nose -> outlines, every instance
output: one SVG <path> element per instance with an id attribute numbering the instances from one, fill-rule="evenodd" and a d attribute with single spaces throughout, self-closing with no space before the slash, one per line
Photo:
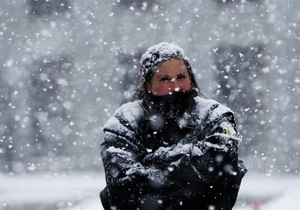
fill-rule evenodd
<path id="1" fill-rule="evenodd" d="M 177 82 L 174 78 L 170 84 L 169 91 L 172 92 L 179 92 L 181 88 L 178 82 L 178 80 Z"/>

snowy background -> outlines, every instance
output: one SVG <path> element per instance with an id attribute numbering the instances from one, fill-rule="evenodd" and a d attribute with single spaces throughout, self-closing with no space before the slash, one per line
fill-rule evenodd
<path id="1" fill-rule="evenodd" d="M 300 46 L 300 0 L 180 0 L 175 2 L 166 0 L 84 0 L 2 0 L 0 4 L 0 167 L 0 209 L 30 209 L 34 210 L 51 209 L 101 209 L 98 194 L 105 184 L 98 148 L 102 140 L 102 126 L 113 113 L 116 108 L 130 99 L 138 79 L 139 59 L 141 55 L 148 47 L 163 41 L 174 42 L 183 48 L 189 56 L 199 84 L 204 95 L 226 104 L 235 111 L 238 124 L 238 129 L 243 136 L 240 153 L 250 171 L 243 182 L 236 210 L 257 209 L 300 209 L 296 195 L 300 193 L 300 159 L 299 98 L 300 88 L 299 54 Z"/>

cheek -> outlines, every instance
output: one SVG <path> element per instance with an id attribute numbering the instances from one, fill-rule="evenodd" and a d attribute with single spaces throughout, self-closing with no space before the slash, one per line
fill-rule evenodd
<path id="1" fill-rule="evenodd" d="M 159 82 L 152 82 L 151 87 L 151 91 L 153 95 L 167 95 L 170 91 L 171 88 L 170 87 L 169 83 Z"/>
<path id="2" fill-rule="evenodd" d="M 186 80 L 181 83 L 179 85 L 182 90 L 189 90 L 190 88 L 190 81 L 188 80 Z"/>
<path id="3" fill-rule="evenodd" d="M 170 87 L 168 84 L 169 83 L 153 83 L 152 86 L 152 93 L 156 95 L 165 95 L 169 93 Z"/>

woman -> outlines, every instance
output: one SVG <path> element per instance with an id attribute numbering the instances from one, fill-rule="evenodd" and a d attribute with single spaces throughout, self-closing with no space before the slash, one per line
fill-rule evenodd
<path id="1" fill-rule="evenodd" d="M 136 95 L 137 99 L 120 107 L 104 127 L 104 141 L 101 145 L 101 154 L 105 170 L 107 186 L 100 194 L 101 200 L 105 210 L 112 209 L 123 210 L 180 210 L 232 209 L 235 203 L 241 181 L 246 172 L 246 168 L 238 157 L 238 150 L 237 146 L 241 139 L 235 129 L 235 122 L 233 112 L 228 108 L 215 101 L 203 98 L 200 92 L 187 56 L 178 45 L 162 42 L 148 49 L 141 59 L 141 73 L 142 81 Z"/>

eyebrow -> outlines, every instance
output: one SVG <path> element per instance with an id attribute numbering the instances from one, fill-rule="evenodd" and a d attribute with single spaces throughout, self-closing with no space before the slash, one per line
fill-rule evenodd
<path id="1" fill-rule="evenodd" d="M 162 74 L 164 75 L 159 75 L 158 78 L 165 77 L 171 77 L 172 79 L 173 75 L 169 74 Z M 188 75 L 188 73 L 186 72 L 181 72 L 177 74 L 177 76 L 180 75 L 185 74 L 183 75 Z"/>
<path id="2" fill-rule="evenodd" d="M 160 75 L 156 78 L 168 77 L 172 78 L 172 75 L 170 74 L 163 74 L 165 75 Z"/>

